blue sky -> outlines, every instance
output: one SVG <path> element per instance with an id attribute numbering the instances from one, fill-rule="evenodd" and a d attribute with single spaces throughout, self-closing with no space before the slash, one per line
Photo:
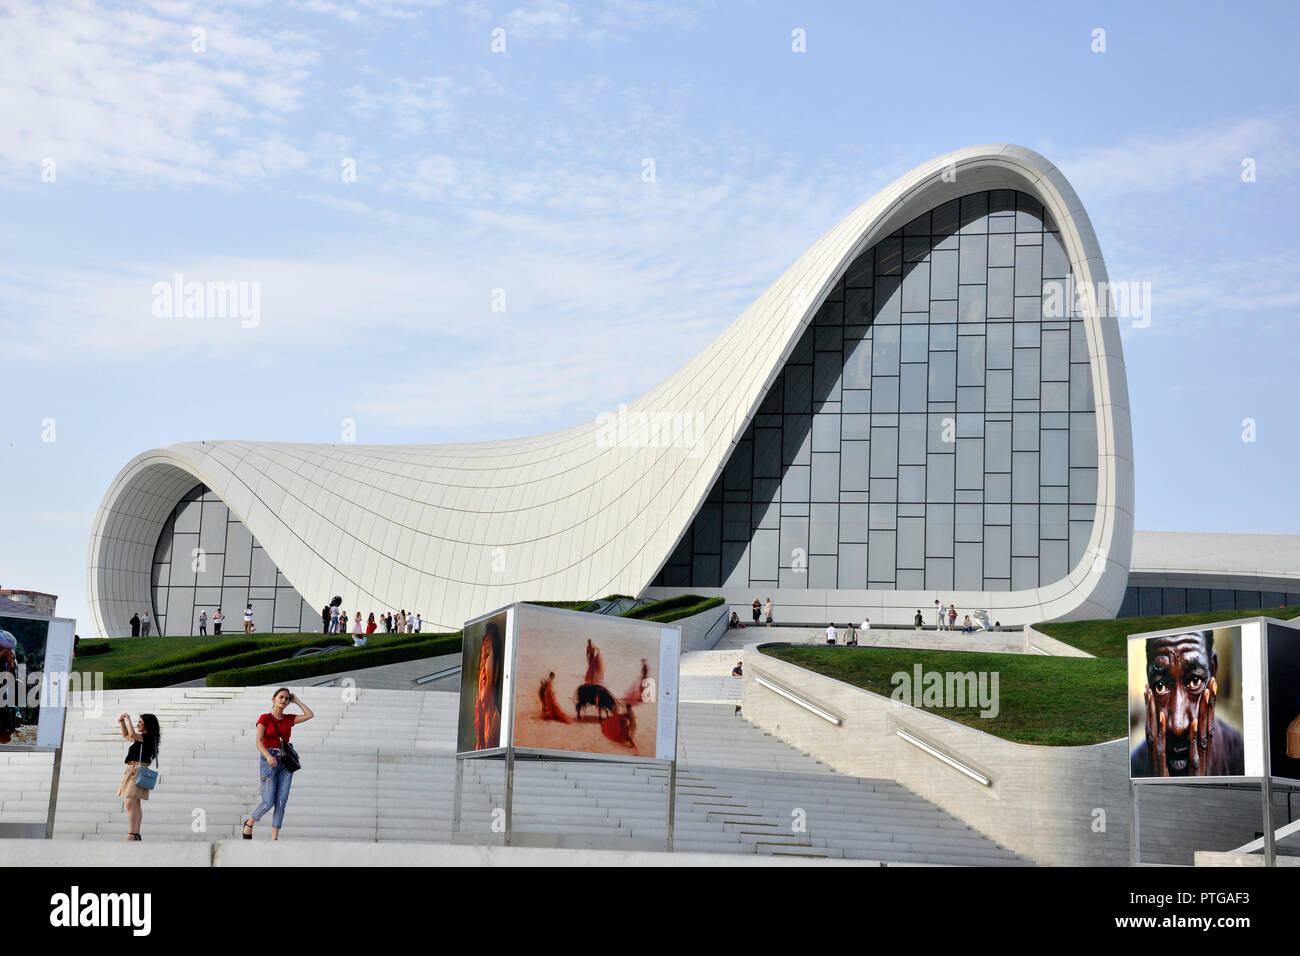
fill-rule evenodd
<path id="1" fill-rule="evenodd" d="M 1014 142 L 1042 152 L 1071 179 L 1093 221 L 1112 279 L 1152 283 L 1152 324 L 1123 330 L 1136 452 L 1138 529 L 1300 533 L 1296 376 L 1300 366 L 1300 140 L 1294 4 L 1044 4 L 662 3 L 651 0 L 522 3 L 309 0 L 39 4 L 0 0 L 0 372 L 3 376 L 0 585 L 58 592 L 60 613 L 87 625 L 84 563 L 93 513 L 117 471 L 139 452 L 178 441 L 226 438 L 334 442 L 353 418 L 359 443 L 422 443 L 522 436 L 587 421 L 652 387 L 694 355 L 823 233 L 888 182 L 935 155 L 975 143 Z M 154 316 L 153 287 L 180 272 L 187 280 L 259 283 L 260 321 Z M 1243 160 L 1255 160 L 1256 181 L 1242 182 Z M 1255 420 L 1256 441 L 1242 441 L 1244 418 Z M 807 50 L 793 51 L 792 31 L 803 30 Z"/>

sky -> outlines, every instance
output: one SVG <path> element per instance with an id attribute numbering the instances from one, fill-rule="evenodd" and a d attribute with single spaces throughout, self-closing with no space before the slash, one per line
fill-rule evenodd
<path id="1" fill-rule="evenodd" d="M 695 355 L 824 233 L 889 182 L 929 159 L 962 146 L 1007 141 L 1041 152 L 1067 176 L 1088 211 L 1113 281 L 1151 283 L 1149 316 L 1121 321 L 1136 457 L 1137 529 L 1300 534 L 1297 374 L 1300 370 L 1300 115 L 1295 4 L 1125 3 L 673 3 L 645 0 L 438 3 L 430 0 L 142 0 L 136 3 L 0 1 L 0 505 L 0 586 L 50 592 L 88 634 L 85 561 L 94 513 L 116 474 L 141 451 L 199 438 L 338 443 L 350 421 L 359 444 L 437 443 L 526 436 L 586 422 L 653 387 Z M 247 309 L 235 315 L 171 314 L 175 280 L 239 284 Z"/>

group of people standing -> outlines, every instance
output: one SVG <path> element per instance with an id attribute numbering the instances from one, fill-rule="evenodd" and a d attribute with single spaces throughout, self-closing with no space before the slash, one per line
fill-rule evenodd
<path id="1" fill-rule="evenodd" d="M 347 611 L 337 606 L 331 605 L 322 609 L 322 625 L 324 634 L 338 634 L 351 633 L 355 646 L 365 646 L 367 636 L 381 629 L 386 633 L 422 633 L 422 616 L 418 613 L 408 613 L 403 609 L 395 614 L 391 612 L 382 615 L 377 619 L 374 612 L 370 612 L 367 619 L 363 622 L 361 612 L 357 611 L 350 625 Z"/>
<path id="2" fill-rule="evenodd" d="M 937 619 L 936 630 L 941 631 L 945 630 L 954 631 L 958 614 L 957 607 L 947 605 L 942 601 L 936 598 L 935 603 Z M 972 634 L 975 626 L 970 615 L 964 615 L 962 633 Z M 921 612 L 918 608 L 914 620 L 914 628 L 919 631 L 924 625 Z"/>
<path id="3" fill-rule="evenodd" d="M 149 612 L 145 611 L 142 618 L 139 613 L 134 613 L 129 622 L 132 637 L 147 637 L 151 635 L 152 623 Z M 244 612 L 244 634 L 255 633 L 253 605 L 249 601 Z M 212 616 L 213 636 L 221 636 L 225 618 L 222 608 L 218 607 Z M 204 609 L 199 612 L 197 620 L 199 636 L 207 636 L 209 619 L 208 612 Z"/>

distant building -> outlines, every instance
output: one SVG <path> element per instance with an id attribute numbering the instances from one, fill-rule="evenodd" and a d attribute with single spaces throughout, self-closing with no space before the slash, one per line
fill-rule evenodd
<path id="1" fill-rule="evenodd" d="M 924 164 L 885 188 L 828 232 L 690 363 L 645 395 L 574 428 L 532 438 L 453 445 L 379 446 L 238 441 L 186 442 L 137 454 L 111 483 L 95 518 L 88 555 L 88 598 L 96 634 L 128 634 L 132 617 L 150 610 L 157 634 L 196 634 L 199 615 L 223 608 L 232 631 L 251 604 L 258 631 L 314 631 L 334 595 L 350 614 L 418 609 L 428 630 L 453 630 L 478 614 L 516 601 L 589 599 L 612 593 L 658 598 L 687 593 L 723 597 L 745 616 L 754 597 L 773 600 L 778 623 L 871 620 L 910 627 L 918 607 L 930 622 L 940 599 L 1007 625 L 1185 611 L 1250 609 L 1300 601 L 1300 536 L 1133 532 L 1134 469 L 1127 387 L 1118 318 L 1134 310 L 1133 290 L 1110 284 L 1097 240 L 1080 200 L 1057 168 L 1037 153 L 1011 145 L 967 147 Z"/>
<path id="2" fill-rule="evenodd" d="M 22 605 L 27 612 L 43 616 L 54 617 L 57 595 L 28 590 L 0 589 L 0 596 L 11 602 Z"/>

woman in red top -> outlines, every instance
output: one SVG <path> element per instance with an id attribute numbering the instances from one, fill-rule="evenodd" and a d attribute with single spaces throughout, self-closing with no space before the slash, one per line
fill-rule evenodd
<path id="1" fill-rule="evenodd" d="M 278 840 L 293 776 L 280 762 L 282 743 L 290 740 L 293 727 L 314 717 L 312 710 L 287 688 L 279 688 L 273 696 L 272 712 L 262 714 L 257 721 L 256 743 L 260 754 L 260 773 L 261 801 L 248 820 L 243 821 L 243 839 L 251 839 L 254 824 L 268 811 L 274 809 L 271 840 Z M 285 714 L 284 709 L 293 703 L 301 708 L 303 714 Z"/>
<path id="2" fill-rule="evenodd" d="M 377 626 L 373 612 L 371 612 L 368 617 L 368 622 L 366 628 L 366 634 L 374 633 L 377 629 Z"/>

